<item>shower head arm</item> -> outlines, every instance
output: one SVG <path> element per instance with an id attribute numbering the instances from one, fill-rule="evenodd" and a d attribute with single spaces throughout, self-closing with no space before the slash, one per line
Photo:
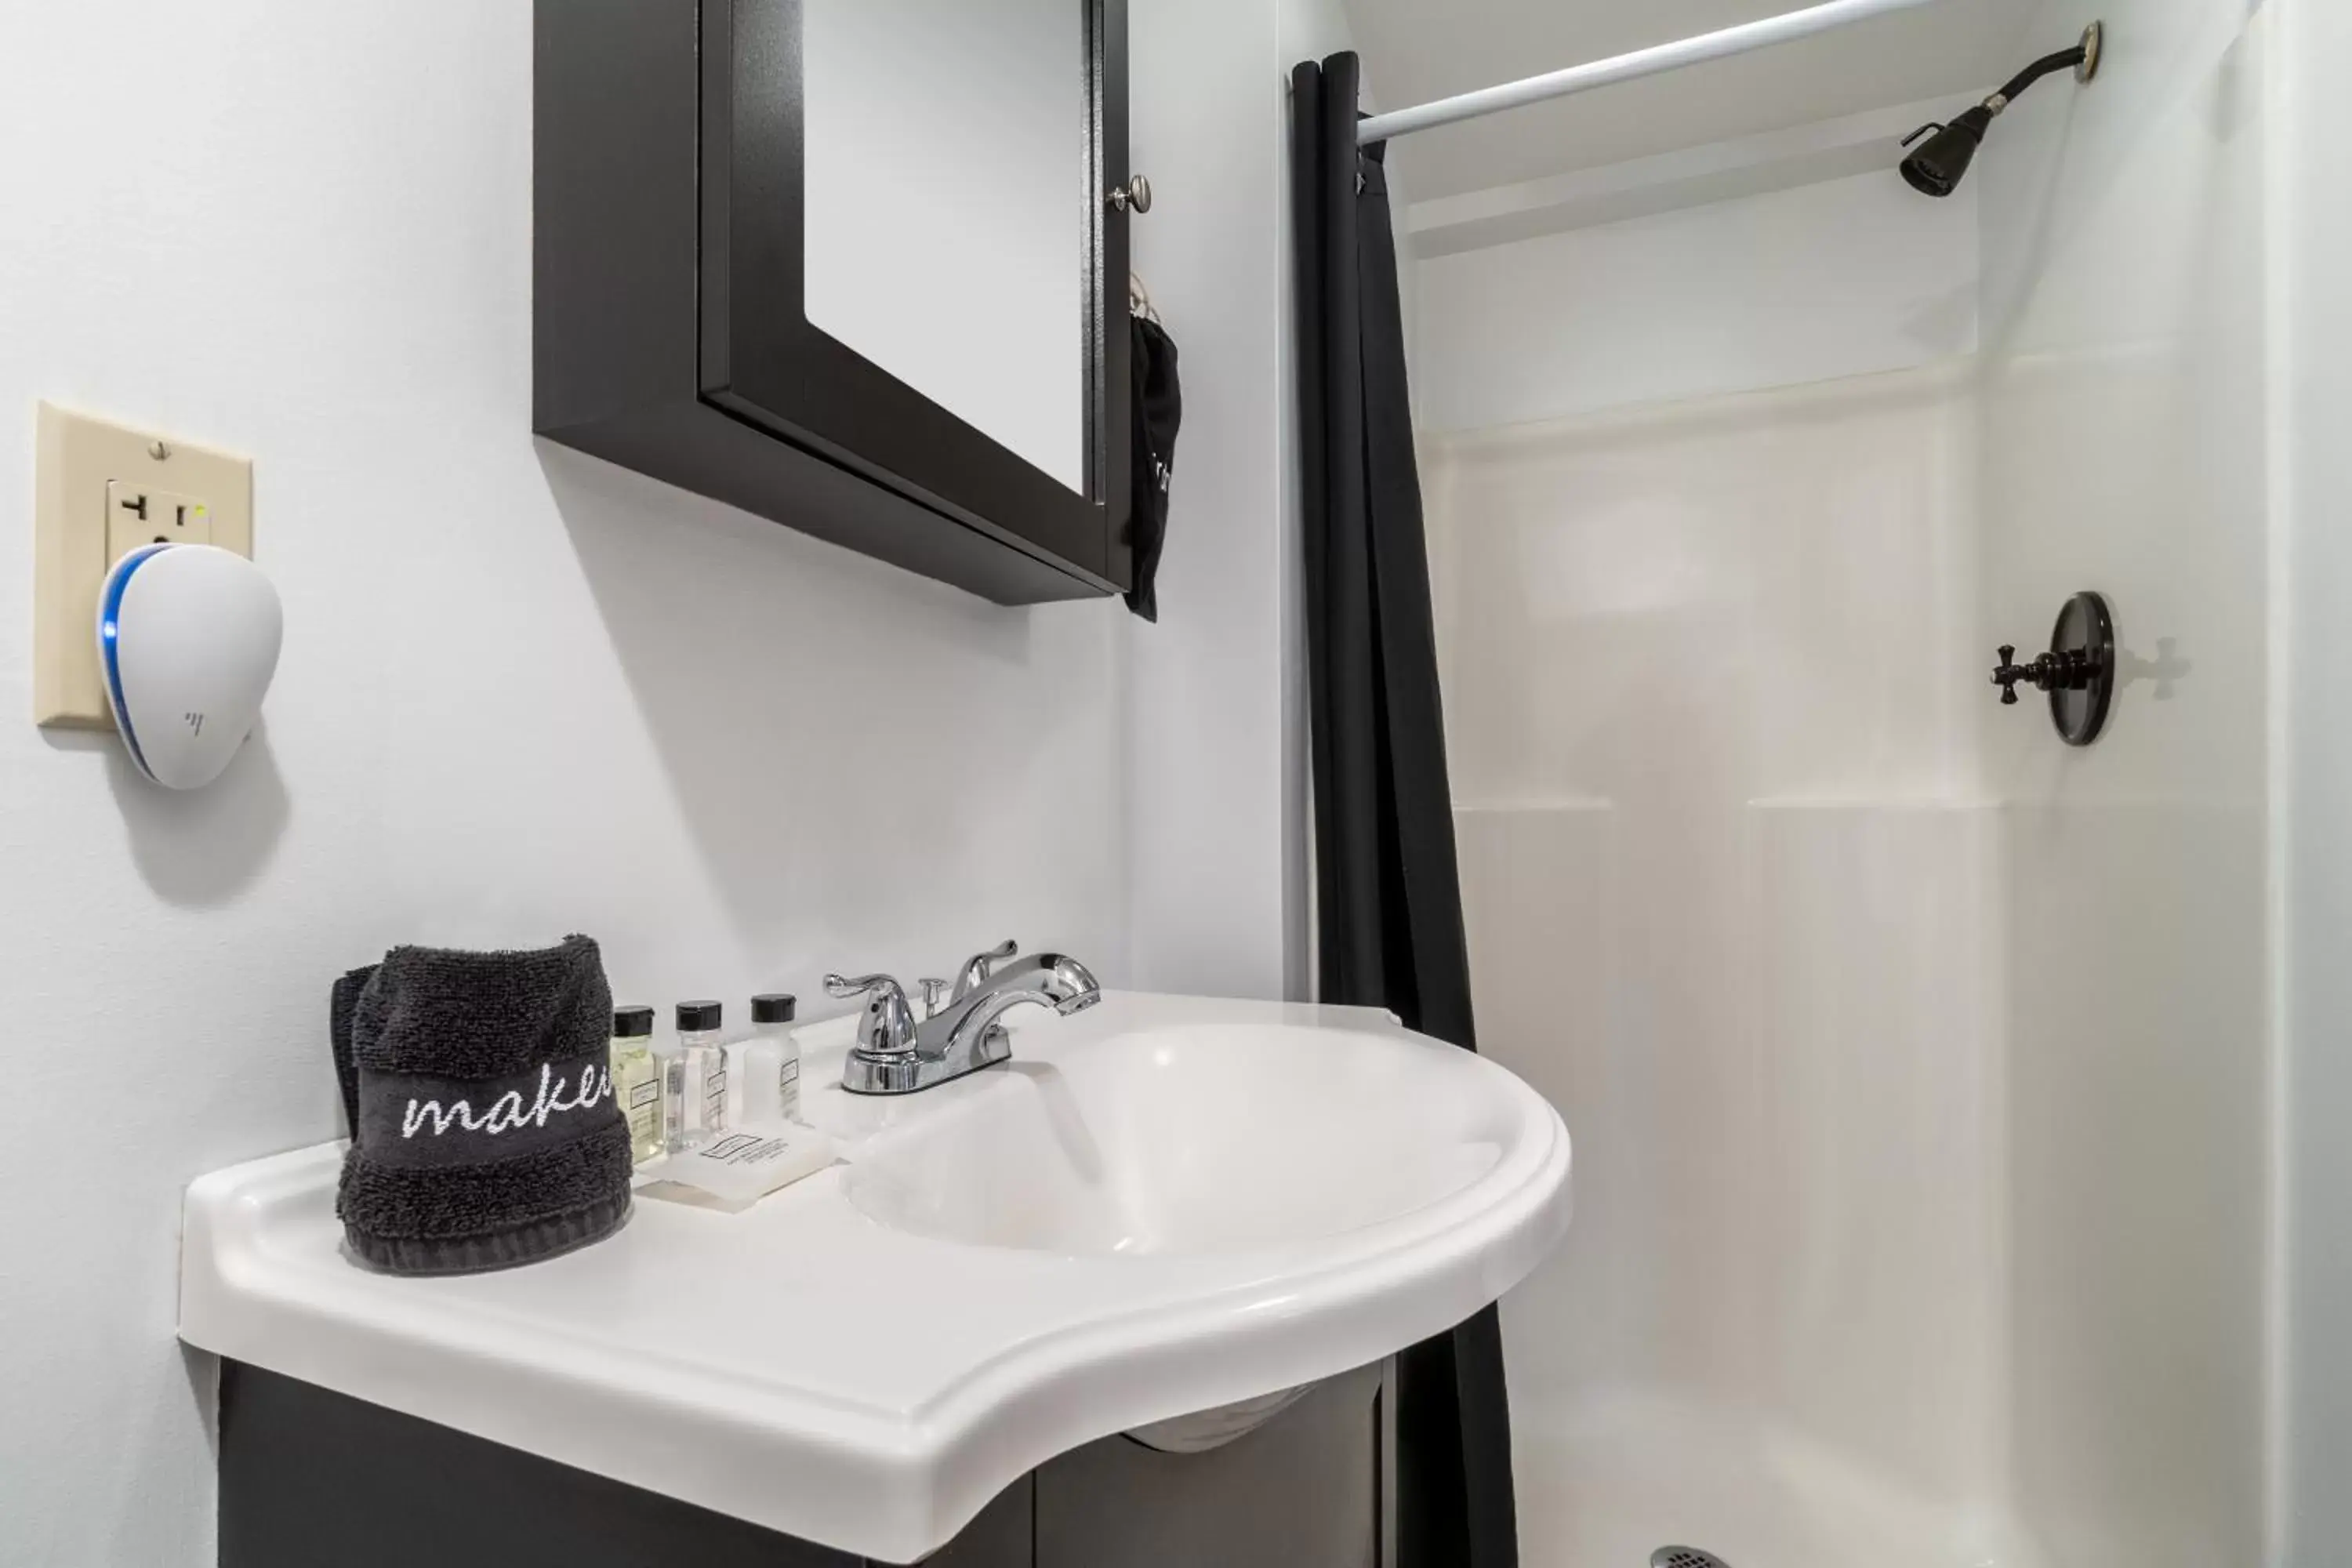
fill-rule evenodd
<path id="1" fill-rule="evenodd" d="M 2074 69 L 2079 72 L 2094 59 L 2093 46 L 2086 37 L 2085 42 L 2072 48 L 2047 55 L 2026 67 L 1985 100 L 1985 106 L 1996 114 L 2042 79 L 2061 70 Z"/>

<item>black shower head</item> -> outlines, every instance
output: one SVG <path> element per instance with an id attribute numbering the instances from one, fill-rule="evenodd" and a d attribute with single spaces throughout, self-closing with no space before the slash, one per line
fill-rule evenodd
<path id="1" fill-rule="evenodd" d="M 2014 99 L 2043 77 L 2060 69 L 2074 68 L 2079 81 L 2087 82 L 2096 74 L 2103 45 L 2103 24 L 2093 22 L 2076 47 L 2042 58 L 2024 69 L 1980 104 L 1967 110 L 1948 123 L 1929 123 L 1905 140 L 1905 147 L 1928 138 L 1899 165 L 1904 178 L 1921 193 L 1938 198 L 1950 195 L 1962 180 L 1993 121 Z"/>
<path id="2" fill-rule="evenodd" d="M 1983 104 L 1969 109 L 1947 124 L 1925 126 L 1904 143 L 1907 146 L 1930 132 L 1934 133 L 1900 164 L 1900 173 L 1914 188 L 1932 197 L 1948 197 L 1962 180 L 1994 117 L 1994 110 Z"/>

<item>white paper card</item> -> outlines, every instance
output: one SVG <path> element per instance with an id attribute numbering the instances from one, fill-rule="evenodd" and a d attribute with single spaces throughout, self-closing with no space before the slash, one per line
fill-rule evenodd
<path id="1" fill-rule="evenodd" d="M 670 1155 L 647 1173 L 652 1179 L 639 1195 L 690 1202 L 706 1195 L 729 1207 L 740 1207 L 835 1163 L 836 1151 L 830 1138 L 803 1125 L 776 1122 L 749 1124 L 723 1134 L 698 1149 Z M 664 1193 L 665 1185 L 689 1189 L 688 1193 Z"/>

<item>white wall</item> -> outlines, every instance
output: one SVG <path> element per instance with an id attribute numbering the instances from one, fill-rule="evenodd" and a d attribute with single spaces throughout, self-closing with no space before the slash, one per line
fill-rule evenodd
<path id="1" fill-rule="evenodd" d="M 1154 184 L 1154 211 L 1133 224 L 1132 264 L 1179 347 L 1184 397 L 1167 541 L 1157 583 L 1162 626 L 1134 637 L 1128 758 L 1137 831 L 1129 841 L 1139 889 L 1131 912 L 1139 982 L 1155 989 L 1200 990 L 1213 972 L 1237 994 L 1273 998 L 1284 993 L 1280 721 L 1277 515 L 1264 504 L 1279 484 L 1277 230 L 1281 100 L 1274 6 L 1265 0 L 1163 1 L 1130 6 L 1129 47 L 1137 75 L 1130 112 L 1131 161 Z M 1265 245 L 1234 245 L 1235 226 L 1264 225 Z M 1147 91 L 1146 70 L 1168 88 Z"/>
<path id="2" fill-rule="evenodd" d="M 1977 259 L 1973 186 L 1931 206 L 1883 172 L 1652 216 L 1424 260 L 1419 266 L 1418 375 L 1423 431 L 1470 429 L 1890 370 L 1968 353 L 1975 348 Z"/>
<path id="3" fill-rule="evenodd" d="M 244 0 L 195 8 L 141 3 L 0 8 L 0 595 L 16 629 L 0 640 L 0 1011 L 16 1023 L 17 1121 L 0 1151 L 0 1328 L 16 1350 L 0 1433 L 0 1563 L 189 1568 L 213 1561 L 207 1370 L 172 1338 L 178 1190 L 194 1173 L 337 1131 L 323 1023 L 330 978 L 399 941 L 515 944 L 593 932 L 620 992 L 652 1002 L 786 985 L 812 996 L 824 968 L 868 965 L 924 973 L 1002 934 L 1080 952 L 1108 979 L 1271 995 L 1284 973 L 1276 535 L 1279 87 L 1273 5 L 1135 6 L 1136 139 L 1160 195 L 1138 248 L 1184 346 L 1190 410 L 1160 628 L 1131 633 L 1114 602 L 1007 612 L 530 438 L 530 7 L 432 0 L 320 7 Z M 205 795 L 169 799 L 132 783 L 110 740 L 37 732 L 27 719 L 32 401 L 47 396 L 252 453 L 257 462 L 258 556 L 287 598 L 288 647 L 264 733 Z M 947 730 L 982 738 L 940 767 L 924 741 Z"/>
<path id="4" fill-rule="evenodd" d="M 2287 527 L 2285 589 L 2276 608 L 2289 630 L 2271 645 L 2286 658 L 2273 735 L 2283 734 L 2286 829 L 2279 839 L 2287 927 L 2284 1100 L 2290 1108 L 2284 1235 L 2291 1265 L 2279 1371 L 2284 1417 L 2279 1480 L 2285 1506 L 2273 1563 L 2315 1568 L 2339 1560 L 2352 1536 L 2352 1492 L 2341 1479 L 2352 1436 L 2352 1233 L 2345 1216 L 2352 1183 L 2352 1053 L 2345 1049 L 2352 997 L 2345 934 L 2352 929 L 2352 688 L 2342 677 L 2352 666 L 2352 214 L 2343 198 L 2340 153 L 2352 132 L 2352 104 L 2340 85 L 2352 67 L 2352 11 L 2329 0 L 2274 2 L 2278 195 L 2285 220 L 2273 227 L 2284 289 L 2274 318 L 2287 461 L 2283 475 Z"/>
<path id="5" fill-rule="evenodd" d="M 1163 624 L 1134 638 L 1129 761 L 1137 831 L 1130 839 L 1137 894 L 1131 924 L 1139 984 L 1272 997 L 1302 994 L 1309 964 L 1306 880 L 1306 730 L 1298 602 L 1287 164 L 1289 66 L 1347 47 L 1346 22 L 1335 0 L 1150 0 L 1130 7 L 1130 54 L 1137 71 L 1130 127 L 1134 164 L 1154 182 L 1155 210 L 1134 225 L 1133 264 L 1179 347 L 1184 398 L 1166 549 L 1158 581 Z"/>
<path id="6" fill-rule="evenodd" d="M 2063 599 L 2086 586 L 2107 594 L 2117 617 L 2126 675 L 2107 734 L 2087 751 L 2061 748 L 2030 709 L 1987 729 L 1988 786 L 2004 801 L 2010 1388 L 2019 1506 L 2052 1561 L 2075 1568 L 2259 1563 L 2263 1546 L 2273 919 L 2269 875 L 2272 596 L 2265 94 L 2273 9 L 2249 16 L 2244 0 L 2164 0 L 2108 13 L 2109 45 L 2098 82 L 2079 91 L 2062 78 L 2019 100 L 1978 160 L 1986 289 L 1983 364 L 1983 622 L 1976 643 L 2037 648 Z M 2021 53 L 2071 40 L 2103 7 L 2088 0 L 2052 0 L 2032 23 Z"/>

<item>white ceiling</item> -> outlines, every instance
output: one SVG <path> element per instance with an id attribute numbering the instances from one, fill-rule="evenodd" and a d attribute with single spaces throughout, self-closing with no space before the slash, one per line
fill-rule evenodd
<path id="1" fill-rule="evenodd" d="M 2032 55 L 2069 46 L 2074 39 L 2030 40 L 2022 35 L 2041 0 L 1938 0 L 1936 4 L 1758 52 L 1412 135 L 1391 151 L 1406 195 L 1416 203 L 1996 85 Z M 1800 8 L 1807 0 L 1345 0 L 1376 108 L 1400 108 Z"/>

